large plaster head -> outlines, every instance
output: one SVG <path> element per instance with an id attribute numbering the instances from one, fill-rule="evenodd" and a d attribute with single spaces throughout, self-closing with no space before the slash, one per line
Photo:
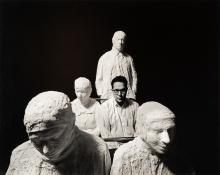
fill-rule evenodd
<path id="1" fill-rule="evenodd" d="M 76 79 L 74 85 L 75 89 L 75 93 L 78 99 L 83 102 L 86 102 L 89 98 L 91 94 L 92 90 L 92 88 L 90 80 L 86 79 L 88 78 L 82 77 L 80 77 Z"/>
<path id="2" fill-rule="evenodd" d="M 115 100 L 119 105 L 123 105 L 126 99 L 127 89 L 127 81 L 125 77 L 121 76 L 116 76 L 111 82 L 112 89 L 113 93 L 113 96 Z"/>
<path id="3" fill-rule="evenodd" d="M 68 96 L 63 93 L 54 91 L 44 92 L 39 94 L 30 100 L 26 108 L 24 118 L 24 124 L 26 128 L 26 132 L 28 133 L 29 138 L 37 150 L 49 160 L 53 162 L 59 161 L 64 149 L 66 149 L 68 141 L 71 140 L 72 135 L 72 131 L 74 127 L 75 117 L 72 111 L 71 104 Z"/>
<path id="4" fill-rule="evenodd" d="M 121 52 L 122 52 L 125 46 L 126 40 L 126 34 L 122 31 L 116 31 L 113 36 L 112 39 L 113 48 Z"/>
<path id="5" fill-rule="evenodd" d="M 142 139 L 147 145 L 153 154 L 162 154 L 166 153 L 174 137 L 174 132 L 175 124 L 174 120 L 175 116 L 172 111 L 163 105 L 157 102 L 147 102 L 141 105 L 138 110 L 137 119 L 137 125 L 139 134 Z"/>

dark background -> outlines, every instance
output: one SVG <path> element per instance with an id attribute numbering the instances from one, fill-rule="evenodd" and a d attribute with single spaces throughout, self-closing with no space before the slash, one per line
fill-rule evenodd
<path id="1" fill-rule="evenodd" d="M 34 96 L 43 91 L 52 90 L 61 91 L 67 94 L 71 99 L 75 99 L 73 81 L 80 76 L 84 76 L 90 79 L 94 87 L 96 68 L 99 57 L 106 51 L 111 49 L 111 40 L 113 33 L 117 30 L 124 30 L 128 37 L 127 52 L 133 57 L 138 75 L 138 88 L 137 101 L 141 104 L 146 101 L 155 100 L 169 107 L 177 115 L 177 143 L 180 148 L 186 151 L 191 159 L 198 174 L 219 174 L 219 145 L 218 92 L 218 11 L 218 4 L 213 1 L 146 1 L 89 1 L 51 1 L 43 2 L 31 1 L 11 0 L 0 3 L 1 20 L 0 27 L 0 110 L 0 136 L 1 140 L 0 159 L 0 169 L 3 173 L 7 169 L 12 149 L 26 140 L 27 136 L 23 123 L 24 110 L 29 100 Z M 94 89 L 92 96 L 97 97 Z"/>

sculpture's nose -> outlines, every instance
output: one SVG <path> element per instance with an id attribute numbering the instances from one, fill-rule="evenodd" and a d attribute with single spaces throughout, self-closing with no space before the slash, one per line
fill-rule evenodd
<path id="1" fill-rule="evenodd" d="M 169 144 L 170 142 L 170 137 L 168 132 L 166 131 L 168 130 L 166 130 L 162 132 L 161 137 L 161 141 L 166 144 Z"/>

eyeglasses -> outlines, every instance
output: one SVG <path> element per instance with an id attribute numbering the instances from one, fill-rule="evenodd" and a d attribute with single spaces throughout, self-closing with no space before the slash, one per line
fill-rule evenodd
<path id="1" fill-rule="evenodd" d="M 127 91 L 126 87 L 125 89 L 113 89 L 111 90 L 117 94 L 119 94 L 120 91 L 121 94 L 125 94 Z"/>

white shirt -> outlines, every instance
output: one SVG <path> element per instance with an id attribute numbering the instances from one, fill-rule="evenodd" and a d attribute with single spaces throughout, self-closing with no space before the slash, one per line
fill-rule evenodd
<path id="1" fill-rule="evenodd" d="M 101 117 L 100 121 L 102 121 L 100 128 L 101 132 L 101 136 L 104 138 L 119 137 L 133 137 L 135 132 L 136 117 L 137 113 L 138 103 L 130 99 L 127 99 L 123 105 L 124 106 L 119 106 L 116 102 L 113 96 L 112 98 L 102 103 L 99 117 Z M 109 142 L 107 143 L 110 149 L 119 147 L 119 144 L 114 143 L 113 145 L 110 145 Z"/>
<path id="2" fill-rule="evenodd" d="M 131 98 L 135 99 L 136 97 L 137 83 L 137 75 L 133 61 L 133 58 L 129 55 L 125 53 L 120 52 L 115 49 L 111 49 L 113 50 L 107 52 L 101 56 L 98 62 L 97 70 L 96 75 L 96 83 L 95 81 L 96 86 L 97 94 L 101 96 L 101 98 L 106 99 L 108 99 L 112 97 L 111 84 L 112 79 L 117 76 L 123 76 L 127 79 L 128 83 L 128 87 L 127 98 Z"/>

